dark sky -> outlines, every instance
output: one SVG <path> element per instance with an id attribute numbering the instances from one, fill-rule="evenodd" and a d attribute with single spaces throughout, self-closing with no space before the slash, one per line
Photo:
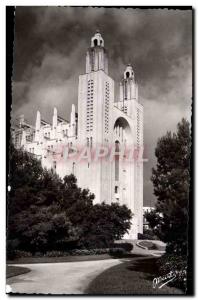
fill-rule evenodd
<path id="1" fill-rule="evenodd" d="M 69 118 L 72 103 L 77 105 L 78 75 L 85 73 L 85 54 L 95 30 L 99 29 L 104 39 L 106 48 L 109 54 L 109 74 L 116 82 L 116 91 L 126 64 L 131 63 L 134 69 L 139 88 L 140 101 L 144 107 L 144 128 L 145 156 L 150 160 L 144 164 L 144 206 L 155 203 L 150 179 L 151 169 L 156 164 L 154 152 L 157 139 L 169 130 L 176 131 L 176 125 L 183 117 L 190 118 L 192 87 L 192 10 L 184 10 L 153 9 L 83 8 L 59 7 L 16 7 L 15 19 L 14 63 L 13 72 L 13 99 L 12 112 L 13 118 L 21 114 L 25 114 L 25 118 L 34 124 L 37 110 L 40 110 L 43 118 L 51 122 L 53 107 L 57 107 L 59 114 L 63 117 Z"/>

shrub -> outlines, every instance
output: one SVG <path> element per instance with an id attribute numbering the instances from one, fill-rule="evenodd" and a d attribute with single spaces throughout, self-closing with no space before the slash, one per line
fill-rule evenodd
<path id="1" fill-rule="evenodd" d="M 78 255 L 76 256 L 81 255 L 90 255 L 94 254 L 94 251 L 93 250 L 83 249 L 76 249 L 71 251 L 71 255 Z"/>
<path id="2" fill-rule="evenodd" d="M 126 251 L 122 248 L 110 248 L 109 253 L 111 256 L 120 257 L 124 255 L 125 253 L 126 255 Z"/>
<path id="3" fill-rule="evenodd" d="M 148 230 L 149 231 L 145 230 L 143 234 L 139 233 L 138 234 L 138 239 L 143 240 L 158 240 L 158 238 L 152 231 Z"/>
<path id="4" fill-rule="evenodd" d="M 69 255 L 71 254 L 67 251 L 57 251 L 53 250 L 55 251 L 49 251 L 44 255 L 47 257 L 64 257 Z"/>
<path id="5" fill-rule="evenodd" d="M 120 257 L 129 252 L 133 247 L 134 246 L 128 243 L 119 244 L 114 244 L 114 247 L 110 248 L 88 249 L 77 249 L 64 251 L 60 251 L 56 250 L 48 251 L 44 254 L 41 252 L 36 252 L 33 256 L 31 252 L 30 252 L 18 250 L 12 251 L 12 255 L 9 256 L 8 259 L 12 260 L 14 259 L 28 257 L 44 257 L 42 256 L 49 257 L 65 257 L 71 255 L 71 256 L 92 255 L 96 255 L 109 254 L 116 257 L 116 256 Z"/>
<path id="6" fill-rule="evenodd" d="M 149 239 L 155 240 L 159 240 L 159 238 L 157 236 L 154 232 L 154 230 L 150 228 L 146 229 L 144 228 L 143 230 L 143 234 L 149 237 L 151 238 Z"/>
<path id="7" fill-rule="evenodd" d="M 32 253 L 27 251 L 17 250 L 15 251 L 17 256 L 20 257 L 32 257 Z"/>
<path id="8" fill-rule="evenodd" d="M 104 249 L 100 248 L 102 249 L 95 249 L 94 248 L 95 252 L 94 254 L 98 255 L 102 254 L 106 254 L 109 253 L 109 248 L 102 248 Z"/>
<path id="9" fill-rule="evenodd" d="M 102 249 L 98 248 L 100 249 L 76 249 L 71 251 L 71 255 L 98 255 L 105 254 L 109 253 L 109 248 L 102 248 L 104 249 L 100 248 Z"/>
<path id="10" fill-rule="evenodd" d="M 8 251 L 7 252 L 7 258 L 8 260 L 12 260 L 20 258 L 28 257 L 32 257 L 32 256 L 31 252 L 19 250 L 10 250 Z"/>
<path id="11" fill-rule="evenodd" d="M 37 257 L 43 257 L 44 256 L 43 252 L 40 252 L 38 251 L 34 253 L 34 256 Z"/>
<path id="12" fill-rule="evenodd" d="M 126 242 L 122 242 L 124 243 L 115 243 L 110 246 L 113 248 L 121 248 L 125 250 L 127 252 L 131 252 L 133 249 L 133 244 Z"/>
<path id="13" fill-rule="evenodd" d="M 74 256 L 87 255 L 98 255 L 105 254 L 109 253 L 109 248 L 105 248 L 103 249 L 75 249 L 68 251 L 48 251 L 45 255 L 45 256 L 50 257 L 62 257 L 70 255 Z"/>
<path id="14" fill-rule="evenodd" d="M 13 250 L 9 250 L 11 249 L 7 250 L 7 254 L 6 252 L 7 256 L 7 260 L 14 260 L 15 258 L 15 251 Z"/>

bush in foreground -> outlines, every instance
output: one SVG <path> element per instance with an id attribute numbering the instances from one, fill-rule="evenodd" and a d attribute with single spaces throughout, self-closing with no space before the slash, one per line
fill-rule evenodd
<path id="1" fill-rule="evenodd" d="M 124 244 L 118 244 L 117 247 L 108 248 L 90 249 L 76 249 L 65 251 L 57 251 L 59 250 L 47 251 L 44 256 L 42 252 L 36 252 L 33 254 L 30 252 L 17 250 L 12 252 L 9 256 L 9 253 L 7 259 L 12 260 L 21 258 L 34 257 L 58 257 L 77 256 L 95 255 L 99 255 L 108 254 L 112 256 L 116 256 L 120 257 L 130 252 L 128 246 Z M 125 247 L 122 245 L 126 246 L 126 250 Z"/>
<path id="2" fill-rule="evenodd" d="M 152 229 L 145 229 L 144 228 L 143 233 L 138 233 L 138 239 L 145 240 L 159 240 L 159 239 L 154 233 Z"/>
<path id="3" fill-rule="evenodd" d="M 133 249 L 133 244 L 126 242 L 121 243 L 123 242 L 118 242 L 120 243 L 115 243 L 111 245 L 111 248 L 121 248 L 123 249 L 127 252 L 131 252 Z"/>
<path id="4" fill-rule="evenodd" d="M 125 253 L 126 255 L 126 251 L 122 248 L 111 248 L 109 252 L 110 255 L 113 256 L 118 257 L 122 257 Z"/>

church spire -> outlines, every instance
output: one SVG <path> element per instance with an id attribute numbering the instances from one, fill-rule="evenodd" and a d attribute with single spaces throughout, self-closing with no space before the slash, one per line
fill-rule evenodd
<path id="1" fill-rule="evenodd" d="M 104 40 L 101 35 L 101 34 L 98 29 L 91 39 L 91 47 L 88 49 L 86 59 L 86 73 L 90 73 L 90 72 L 102 70 L 107 74 L 108 74 L 108 64 L 107 53 L 104 47 Z"/>
<path id="2" fill-rule="evenodd" d="M 120 83 L 120 101 L 130 100 L 134 99 L 138 100 L 138 87 L 135 81 L 135 75 L 132 67 L 131 64 L 128 64 L 124 72 L 123 77 Z"/>
<path id="3" fill-rule="evenodd" d="M 104 47 L 104 41 L 99 31 L 100 30 L 96 30 L 96 32 L 92 38 L 91 39 L 91 45 L 92 49 L 94 47 L 101 46 L 99 47 Z"/>
<path id="4" fill-rule="evenodd" d="M 134 72 L 132 67 L 131 64 L 128 64 L 124 72 L 124 79 L 130 79 L 134 80 Z"/>

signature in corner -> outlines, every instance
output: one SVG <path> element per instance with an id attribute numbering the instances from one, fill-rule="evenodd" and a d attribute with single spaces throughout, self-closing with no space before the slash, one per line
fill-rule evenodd
<path id="1" fill-rule="evenodd" d="M 158 287 L 159 289 L 166 285 L 170 282 L 174 280 L 177 276 L 181 276 L 185 274 L 183 273 L 187 274 L 186 273 L 185 271 L 171 271 L 165 275 L 157 277 L 153 279 L 153 288 L 157 288 Z"/>
<path id="2" fill-rule="evenodd" d="M 172 281 L 176 278 L 176 274 L 175 273 L 171 271 L 172 272 L 170 272 L 167 274 L 166 275 L 157 277 L 153 279 L 153 288 L 154 288 L 158 287 L 159 289 L 163 287 L 165 285 Z"/>

